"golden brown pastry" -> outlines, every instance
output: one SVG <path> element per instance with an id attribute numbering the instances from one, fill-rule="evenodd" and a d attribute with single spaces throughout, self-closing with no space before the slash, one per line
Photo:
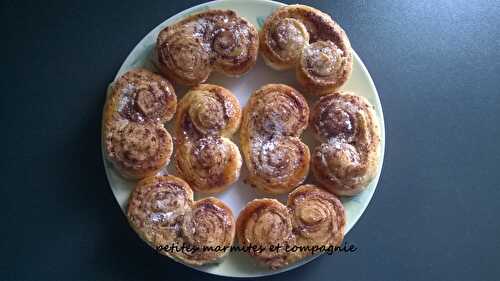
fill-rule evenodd
<path id="1" fill-rule="evenodd" d="M 182 234 L 182 241 L 189 245 L 200 248 L 200 250 L 193 253 L 187 252 L 180 252 L 176 253 L 176 258 L 193 265 L 201 265 L 219 260 L 227 254 L 233 244 L 235 235 L 235 224 L 234 217 L 230 208 L 220 200 L 213 197 L 209 197 L 195 202 L 191 210 L 185 215 L 180 227 Z M 209 250 L 203 250 L 204 247 L 208 247 Z"/>
<path id="2" fill-rule="evenodd" d="M 143 240 L 163 254 L 192 265 L 201 265 L 216 262 L 226 255 L 234 240 L 235 230 L 234 218 L 231 209 L 221 201 L 212 197 L 193 202 L 193 193 L 188 184 L 181 179 L 174 176 L 157 176 L 144 179 L 138 182 L 129 200 L 127 215 L 130 224 Z M 193 248 L 199 248 L 195 251 L 187 251 L 165 250 L 173 245 L 180 248 L 184 245 Z M 203 247 L 218 247 L 226 247 L 227 251 L 203 250 Z"/>
<path id="3" fill-rule="evenodd" d="M 179 103 L 175 121 L 176 147 L 176 166 L 179 174 L 190 183 L 194 190 L 205 193 L 214 193 L 223 191 L 239 178 L 242 161 L 239 149 L 229 138 L 239 128 L 241 117 L 241 109 L 235 96 L 228 90 L 219 86 L 207 84 L 200 84 L 188 92 Z"/>
<path id="4" fill-rule="evenodd" d="M 258 32 L 253 25 L 230 10 L 209 10 L 188 17 L 175 24 L 168 26 L 159 33 L 156 46 L 156 50 L 159 67 L 163 75 L 176 82 L 187 85 L 194 85 L 205 82 L 213 69 L 230 76 L 238 76 L 246 72 L 255 64 L 258 50 Z"/>
<path id="5" fill-rule="evenodd" d="M 288 192 L 302 183 L 305 179 L 309 170 L 310 153 L 308 148 L 299 138 L 302 132 L 306 128 L 309 116 L 309 108 L 303 96 L 293 88 L 282 84 L 268 84 L 259 89 L 252 94 L 244 110 L 240 139 L 241 148 L 249 173 L 247 180 L 250 184 L 266 194 L 279 194 Z"/>
<path id="6" fill-rule="evenodd" d="M 322 186 L 334 193 L 341 196 L 351 196 L 361 192 L 376 175 L 380 150 L 379 146 L 380 140 L 380 133 L 377 120 L 372 106 L 366 99 L 351 92 L 337 92 L 322 97 L 312 109 L 311 126 L 316 138 L 323 143 L 314 149 L 311 166 L 313 173 Z"/>
<path id="7" fill-rule="evenodd" d="M 303 5 L 289 5 L 278 9 L 270 16 L 266 20 L 262 29 L 259 34 L 260 40 L 260 51 L 266 64 L 277 70 L 287 69 L 295 67 L 297 79 L 306 91 L 318 95 L 322 95 L 329 91 L 337 89 L 343 85 L 350 76 L 352 69 L 352 52 L 349 40 L 343 29 L 328 15 L 316 9 Z"/>
<path id="8" fill-rule="evenodd" d="M 293 232 L 292 222 L 289 209 L 278 201 L 274 199 L 255 199 L 247 204 L 245 208 L 240 213 L 237 219 L 236 226 L 237 236 L 240 246 L 247 247 L 254 244 L 258 247 L 263 247 L 261 252 L 257 251 L 250 251 L 249 254 L 255 257 L 263 264 L 273 269 L 276 269 L 287 265 L 295 259 L 295 254 L 292 252 L 287 252 L 285 246 L 290 246 L 295 244 L 295 236 Z M 277 246 L 278 244 L 283 247 L 277 251 L 270 251 L 270 245 Z"/>
<path id="9" fill-rule="evenodd" d="M 153 247 L 160 246 L 164 246 L 174 242 L 177 238 L 180 229 L 179 226 L 184 216 L 191 210 L 193 203 L 193 193 L 188 184 L 183 180 L 177 177 L 171 176 L 154 176 L 145 178 L 137 183 L 129 199 L 128 204 L 127 216 L 130 224 L 137 233 L 149 244 Z"/>
<path id="10" fill-rule="evenodd" d="M 273 199 L 256 199 L 248 203 L 238 216 L 236 224 L 237 238 L 241 246 L 255 245 L 265 250 L 258 252 L 254 251 L 248 252 L 266 266 L 272 269 L 277 269 L 290 264 L 313 253 L 311 248 L 324 246 L 326 247 L 339 245 L 343 239 L 346 221 L 344 208 L 341 202 L 336 196 L 313 185 L 302 185 L 295 190 L 288 196 L 288 207 Z M 277 245 L 282 246 L 276 250 Z M 273 246 L 274 250 L 269 247 Z"/>
<path id="11" fill-rule="evenodd" d="M 103 136 L 107 157 L 122 176 L 133 179 L 143 178 L 155 174 L 169 162 L 173 148 L 171 137 L 162 124 L 171 119 L 175 113 L 177 101 L 173 87 L 168 80 L 145 69 L 134 69 L 121 76 L 113 85 L 104 109 L 104 117 Z"/>
<path id="12" fill-rule="evenodd" d="M 334 195 L 313 185 L 302 185 L 289 194 L 287 203 L 292 215 L 292 222 L 297 245 L 308 246 L 339 246 L 343 239 L 346 223 L 345 212 L 341 201 Z M 310 254 L 307 252 L 301 252 L 304 256 Z"/>
<path id="13" fill-rule="evenodd" d="M 129 179 L 139 179 L 155 174 L 162 168 L 168 164 L 173 150 L 172 138 L 162 124 L 152 123 L 145 123 L 141 124 L 124 119 L 110 124 L 105 130 L 105 141 L 106 155 L 112 162 L 114 166 L 121 175 Z"/>

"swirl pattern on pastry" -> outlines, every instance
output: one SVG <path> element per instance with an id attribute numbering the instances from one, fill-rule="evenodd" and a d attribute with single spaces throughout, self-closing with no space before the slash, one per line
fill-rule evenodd
<path id="1" fill-rule="evenodd" d="M 262 29 L 259 34 L 260 51 L 266 64 L 275 69 L 281 70 L 295 67 L 297 79 L 306 91 L 322 96 L 326 92 L 339 88 L 348 80 L 352 70 L 352 52 L 349 40 L 343 29 L 328 15 L 316 9 L 303 5 L 289 5 L 278 9 L 270 16 L 266 20 Z"/>
<path id="2" fill-rule="evenodd" d="M 311 126 L 315 136 L 322 143 L 315 148 L 312 159 L 312 170 L 315 177 L 326 189 L 340 196 L 352 196 L 362 191 L 374 177 L 378 167 L 380 135 L 378 124 L 372 105 L 364 98 L 349 92 L 338 92 L 323 96 L 313 108 L 311 118 Z"/>
<path id="3" fill-rule="evenodd" d="M 157 40 L 156 49 L 159 67 L 163 75 L 176 82 L 187 85 L 194 85 L 205 82 L 213 69 L 230 76 L 238 76 L 248 71 L 256 62 L 258 47 L 258 32 L 254 26 L 231 10 L 209 10 L 188 17 L 175 24 L 168 26 L 160 32 Z"/>
<path id="4" fill-rule="evenodd" d="M 248 203 L 244 209 L 239 214 L 236 224 L 237 237 L 240 245 L 244 247 L 250 245 L 262 246 L 264 250 L 260 252 L 255 250 L 248 253 L 255 257 L 260 261 L 271 268 L 276 269 L 284 266 L 293 260 L 293 254 L 285 251 L 285 247 L 295 244 L 295 238 L 293 232 L 292 222 L 288 208 L 275 199 L 266 199 L 256 199 Z M 279 243 L 283 248 L 277 251 L 270 251 L 270 245 L 277 246 Z"/>
<path id="5" fill-rule="evenodd" d="M 187 180 L 196 191 L 207 193 L 214 193 L 223 191 L 239 178 L 242 159 L 238 148 L 229 138 L 239 128 L 241 117 L 241 109 L 235 96 L 228 90 L 220 86 L 205 84 L 200 84 L 188 92 L 180 102 L 175 121 L 175 131 L 177 144 L 176 153 L 176 167 L 180 175 Z"/>
<path id="6" fill-rule="evenodd" d="M 124 74 L 114 83 L 104 109 L 103 140 L 105 145 L 107 157 L 122 176 L 133 179 L 143 178 L 155 174 L 169 162 L 173 149 L 172 138 L 164 127 L 163 123 L 171 119 L 175 113 L 177 102 L 174 90 L 169 81 L 158 75 L 144 69 L 135 69 Z"/>
<path id="7" fill-rule="evenodd" d="M 195 202 L 191 210 L 185 215 L 181 225 L 181 229 L 183 242 L 193 247 L 201 249 L 195 252 L 180 252 L 176 253 L 176 257 L 188 263 L 196 265 L 202 265 L 209 262 L 218 260 L 229 252 L 230 248 L 233 244 L 235 233 L 235 224 L 233 215 L 231 209 L 220 200 L 214 197 L 210 197 Z"/>
<path id="8" fill-rule="evenodd" d="M 253 93 L 244 110 L 240 139 L 241 147 L 249 173 L 247 180 L 250 184 L 265 193 L 274 194 L 286 193 L 302 183 L 307 175 L 309 170 L 310 153 L 308 147 L 299 138 L 302 132 L 306 128 L 309 116 L 309 108 L 306 101 L 300 93 L 291 87 L 281 84 L 267 84 Z"/>
<path id="9" fill-rule="evenodd" d="M 305 246 L 323 245 L 327 246 L 331 245 L 336 246 L 342 242 L 344 230 L 346 224 L 345 213 L 343 206 L 340 200 L 332 194 L 313 185 L 303 185 L 289 194 L 287 204 L 291 211 L 293 224 L 294 228 L 294 232 L 297 238 L 297 244 Z"/>
<path id="10" fill-rule="evenodd" d="M 235 223 L 231 209 L 218 199 L 210 197 L 193 202 L 193 192 L 187 183 L 181 179 L 174 176 L 156 176 L 143 179 L 138 182 L 129 200 L 127 215 L 130 224 L 137 233 L 151 246 L 157 249 L 160 253 L 192 265 L 201 265 L 215 262 L 226 255 L 228 251 L 203 250 L 204 247 L 229 247 L 233 244 L 235 233 Z M 179 249 L 183 245 L 193 248 L 198 247 L 197 251 L 192 252 L 182 251 L 163 251 L 161 247 L 168 247 L 175 244 Z"/>
<path id="11" fill-rule="evenodd" d="M 341 202 L 336 196 L 313 185 L 302 185 L 289 194 L 287 206 L 274 199 L 256 199 L 248 203 L 238 216 L 236 224 L 237 238 L 241 246 L 255 245 L 264 249 L 260 252 L 251 252 L 249 253 L 266 266 L 272 269 L 277 269 L 290 264 L 306 256 L 311 255 L 310 249 L 315 246 L 337 246 L 342 242 L 346 223 L 344 208 Z M 271 246 L 275 248 L 274 252 L 270 250 Z M 276 250 L 277 245 L 282 246 Z"/>

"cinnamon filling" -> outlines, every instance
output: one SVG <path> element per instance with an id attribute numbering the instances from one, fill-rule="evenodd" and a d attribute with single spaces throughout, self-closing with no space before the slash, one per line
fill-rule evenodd
<path id="1" fill-rule="evenodd" d="M 207 137 L 199 140 L 194 144 L 194 148 L 192 154 L 194 163 L 192 163 L 203 170 L 207 170 L 208 175 L 219 175 L 222 171 L 226 163 L 227 151 L 226 147 L 220 138 L 216 137 Z"/>
<path id="2" fill-rule="evenodd" d="M 237 37 L 236 38 L 236 33 L 226 29 L 222 28 L 215 37 L 213 44 L 214 51 L 225 57 L 239 57 L 243 55 L 246 49 L 240 43 Z"/>
<path id="3" fill-rule="evenodd" d="M 271 31 L 271 39 L 270 43 L 272 48 L 284 59 L 294 60 L 296 58 L 300 55 L 302 49 L 309 40 L 308 34 L 304 25 L 299 21 L 295 19 L 290 18 L 286 18 L 278 21 Z"/>
<path id="4" fill-rule="evenodd" d="M 161 60 L 168 62 L 170 61 L 173 65 L 173 69 L 177 69 L 183 72 L 188 73 L 193 73 L 192 76 L 195 76 L 195 72 L 205 72 L 207 67 L 210 63 L 209 55 L 204 49 L 202 45 L 194 40 L 190 40 L 186 38 L 182 38 L 182 42 L 181 40 L 168 44 L 168 43 L 163 46 L 165 47 L 160 48 L 160 54 L 163 59 Z"/>
<path id="5" fill-rule="evenodd" d="M 304 156 L 303 145 L 300 141 L 296 141 L 287 137 L 278 136 L 269 140 L 264 140 L 261 142 L 255 142 L 252 154 L 253 161 L 258 173 L 270 181 L 275 180 L 279 178 L 291 176 L 293 174 L 297 167 L 301 165 Z"/>
<path id="6" fill-rule="evenodd" d="M 195 101 L 195 103 L 190 106 L 189 111 L 189 116 L 198 130 L 204 133 L 208 133 L 212 131 L 217 131 L 224 127 L 226 122 L 224 112 L 224 105 L 217 98 L 212 96 L 208 92 L 208 94 L 202 93 L 200 98 Z"/>
<path id="7" fill-rule="evenodd" d="M 154 126 L 142 125 L 130 122 L 126 125 L 124 129 L 113 136 L 111 143 L 113 146 L 116 158 L 120 159 L 121 161 L 125 161 L 124 165 L 132 165 L 144 162 L 149 159 L 155 158 L 158 156 L 157 152 L 161 149 L 165 142 L 165 131 L 156 129 Z"/>
<path id="8" fill-rule="evenodd" d="M 319 41 L 312 44 L 305 48 L 304 53 L 305 66 L 311 74 L 324 77 L 328 76 L 335 75 L 337 71 L 341 66 L 341 57 L 343 53 L 335 44 L 330 41 Z"/>
<path id="9" fill-rule="evenodd" d="M 291 97 L 283 93 L 277 92 L 270 92 L 263 97 L 254 114 L 253 113 L 254 123 L 257 129 L 261 130 L 261 133 L 269 135 L 295 135 L 305 120 L 304 120 L 303 108 L 303 104 Z"/>
<path id="10" fill-rule="evenodd" d="M 334 138 L 345 141 L 349 143 L 353 141 L 355 136 L 356 128 L 355 118 L 347 111 L 341 108 L 332 106 L 327 106 L 321 113 L 315 123 L 316 128 L 320 135 L 327 139 Z"/>

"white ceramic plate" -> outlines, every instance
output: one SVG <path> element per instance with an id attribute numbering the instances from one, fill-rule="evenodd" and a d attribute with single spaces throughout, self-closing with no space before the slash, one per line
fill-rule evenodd
<path id="1" fill-rule="evenodd" d="M 285 4 L 263 0 L 245 1 L 235 0 L 223 0 L 201 4 L 176 14 L 159 25 L 143 38 L 131 52 L 119 70 L 116 78 L 132 68 L 143 67 L 155 70 L 152 61 L 152 53 L 158 32 L 166 26 L 174 23 L 188 15 L 212 8 L 231 9 L 251 22 L 258 28 L 262 26 L 264 19 L 276 9 Z M 377 185 L 383 160 L 385 144 L 385 130 L 382 109 L 377 92 L 369 73 L 355 52 L 352 76 L 343 89 L 352 91 L 367 98 L 374 105 L 380 123 L 381 133 L 381 152 L 379 169 L 376 177 L 365 191 L 354 197 L 341 198 L 347 214 L 347 221 L 346 234 L 351 229 L 360 217 L 369 203 Z M 219 74 L 213 74 L 207 82 L 225 87 L 232 91 L 239 100 L 242 107 L 246 105 L 247 99 L 253 91 L 268 83 L 284 83 L 300 89 L 295 79 L 294 73 L 290 71 L 284 72 L 275 71 L 266 66 L 260 57 L 256 66 L 240 78 L 229 78 Z M 243 253 L 231 253 L 219 264 L 200 267 L 193 267 L 198 270 L 217 275 L 237 277 L 254 277 L 274 274 L 286 271 L 305 264 L 318 256 L 312 256 L 290 266 L 276 271 L 272 271 L 256 264 L 255 260 Z M 247 202 L 260 197 L 251 187 L 242 182 L 248 172 L 243 164 L 241 179 L 225 192 L 216 196 L 228 204 L 236 217 Z M 125 213 L 127 201 L 134 184 L 121 178 L 108 162 L 104 160 L 105 169 L 113 194 Z M 304 142 L 308 144 L 311 149 L 317 144 L 312 138 L 310 132 L 306 131 L 303 136 Z M 176 93 L 179 99 L 185 94 L 186 88 L 176 86 Z M 176 174 L 172 164 L 164 172 Z M 286 204 L 286 195 L 274 197 Z M 305 93 L 310 105 L 315 101 Z M 306 183 L 315 183 L 311 176 L 306 181 Z M 171 124 L 167 124 L 167 128 L 171 132 Z M 237 133 L 234 142 L 238 143 Z M 335 14 L 331 15 L 335 20 Z M 195 195 L 195 199 L 200 198 Z M 345 240 L 349 240 L 348 235 Z M 349 34 L 349 30 L 345 31 Z M 173 159 L 170 163 L 174 163 Z"/>

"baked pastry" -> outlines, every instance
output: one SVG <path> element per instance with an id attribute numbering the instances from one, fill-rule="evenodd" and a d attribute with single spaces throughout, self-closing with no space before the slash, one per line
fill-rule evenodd
<path id="1" fill-rule="evenodd" d="M 334 195 L 314 185 L 307 184 L 299 187 L 289 194 L 287 204 L 292 216 L 292 222 L 297 245 L 302 246 L 335 246 L 340 245 L 343 239 L 346 223 L 345 212 L 341 201 Z M 302 257 L 311 254 L 307 252 L 299 252 Z"/>
<path id="2" fill-rule="evenodd" d="M 254 244 L 258 247 L 262 247 L 263 251 L 249 251 L 249 254 L 255 257 L 262 263 L 270 268 L 275 269 L 285 266 L 294 260 L 294 253 L 286 251 L 286 246 L 290 246 L 295 244 L 295 237 L 293 233 L 292 220 L 288 208 L 277 200 L 264 198 L 266 199 L 255 199 L 247 204 L 238 216 L 236 224 L 237 238 L 240 246 L 247 247 Z M 271 245 L 276 246 L 279 244 L 283 247 L 277 251 L 270 250 Z"/>
<path id="3" fill-rule="evenodd" d="M 127 215 L 130 224 L 143 240 L 163 254 L 189 264 L 197 266 L 218 261 L 227 254 L 234 241 L 235 229 L 234 217 L 230 208 L 218 199 L 211 197 L 193 202 L 193 193 L 188 184 L 180 178 L 173 176 L 157 176 L 144 179 L 138 182 L 129 200 Z M 183 246 L 191 248 L 199 248 L 195 251 L 187 251 L 167 250 L 174 245 L 179 249 Z M 216 251 L 216 247 L 226 247 L 226 250 Z M 213 247 L 214 250 L 208 250 L 203 247 Z"/>
<path id="4" fill-rule="evenodd" d="M 291 87 L 281 84 L 268 84 L 259 89 L 252 94 L 244 110 L 240 136 L 240 144 L 249 173 L 247 182 L 264 193 L 273 194 L 286 193 L 301 184 L 305 179 L 309 170 L 310 153 L 308 148 L 299 138 L 301 134 L 307 125 L 309 116 L 309 108 L 305 99 L 300 93 Z"/>
<path id="5" fill-rule="evenodd" d="M 241 110 L 237 98 L 228 90 L 219 86 L 207 84 L 200 84 L 188 92 L 179 103 L 175 121 L 176 149 L 176 167 L 178 172 L 196 191 L 206 193 L 214 193 L 223 191 L 239 178 L 242 161 L 238 147 L 229 139 L 239 127 L 241 119 Z"/>
<path id="6" fill-rule="evenodd" d="M 175 92 L 169 81 L 162 77 L 145 69 L 134 69 L 124 74 L 113 84 L 104 109 L 103 126 L 103 136 L 107 157 L 122 176 L 132 179 L 137 179 L 156 174 L 161 168 L 168 164 L 173 150 L 172 139 L 164 127 L 163 123 L 171 119 L 175 113 L 177 102 Z"/>
<path id="7" fill-rule="evenodd" d="M 166 27 L 159 33 L 156 46 L 156 50 L 159 68 L 163 75 L 178 83 L 188 85 L 194 85 L 205 82 L 213 69 L 229 76 L 238 76 L 248 71 L 256 62 L 258 47 L 258 32 L 254 26 L 231 10 L 209 10 L 188 17 L 175 24 Z"/>
<path id="8" fill-rule="evenodd" d="M 314 246 L 336 246 L 342 243 L 346 221 L 344 209 L 341 202 L 336 196 L 313 185 L 302 185 L 295 190 L 288 196 L 288 207 L 274 199 L 256 199 L 248 203 L 238 216 L 236 224 L 237 238 L 241 246 L 254 245 L 263 249 L 262 251 L 250 251 L 249 254 L 255 257 L 259 262 L 272 269 L 277 269 L 290 264 L 313 253 L 312 250 Z M 282 247 L 276 249 L 278 245 Z"/>
<path id="9" fill-rule="evenodd" d="M 315 148 L 312 159 L 312 170 L 315 177 L 323 187 L 340 196 L 351 196 L 361 192 L 376 175 L 380 150 L 379 146 L 380 140 L 380 133 L 377 120 L 372 106 L 366 99 L 351 92 L 337 92 L 322 97 L 312 109 L 311 120 L 311 126 L 315 136 L 322 144 Z"/>
<path id="10" fill-rule="evenodd" d="M 289 5 L 278 9 L 267 18 L 259 34 L 260 52 L 266 64 L 275 69 L 279 70 L 295 68 L 298 82 L 303 86 L 305 91 L 318 95 L 322 95 L 329 91 L 337 89 L 343 85 L 349 78 L 352 70 L 352 52 L 349 40 L 343 29 L 328 15 L 316 9 L 303 5 Z"/>

